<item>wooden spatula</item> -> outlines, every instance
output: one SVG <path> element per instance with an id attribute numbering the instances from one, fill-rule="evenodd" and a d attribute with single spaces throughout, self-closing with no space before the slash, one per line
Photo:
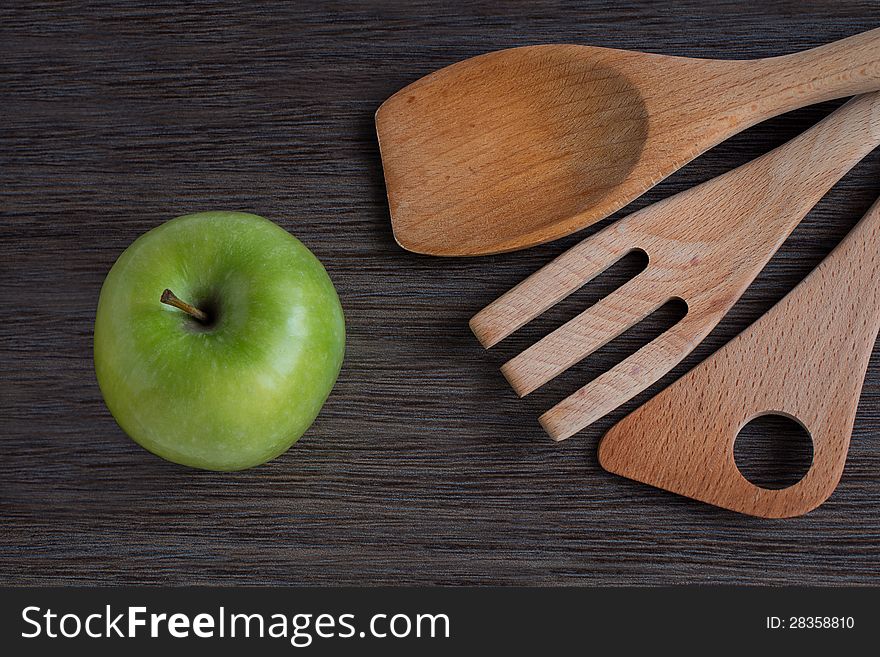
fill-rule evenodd
<path id="1" fill-rule="evenodd" d="M 880 205 L 879 201 L 839 246 L 804 281 L 757 322 L 706 361 L 613 427 L 600 442 L 599 457 L 602 466 L 611 472 L 725 508 L 761 517 L 789 517 L 804 514 L 824 502 L 836 487 L 844 467 L 861 388 L 880 324 Z M 770 490 L 753 485 L 738 471 L 733 454 L 734 442 L 743 425 L 764 414 L 780 414 L 799 421 L 812 437 L 814 456 L 811 468 L 797 484 L 783 490 Z"/>
<path id="2" fill-rule="evenodd" d="M 449 66 L 415 82 L 389 98 L 377 111 L 376 122 L 395 239 L 407 250 L 433 255 L 466 256 L 512 251 L 562 237 L 608 216 L 708 149 L 736 133 L 767 118 L 816 102 L 880 89 L 880 28 L 812 50 L 775 58 L 746 61 L 693 59 L 573 45 L 533 46 L 494 52 Z"/>
<path id="3" fill-rule="evenodd" d="M 674 298 L 682 299 L 689 307 L 683 319 L 621 363 L 590 382 L 541 416 L 540 423 L 554 440 L 564 440 L 656 382 L 684 358 L 720 321 L 802 218 L 847 171 L 880 144 L 880 91 L 853 99 L 811 129 L 776 150 L 719 177 L 634 213 L 573 247 L 471 318 L 471 328 L 484 347 L 491 347 L 591 280 L 606 268 L 633 250 L 644 250 L 650 260 L 646 269 L 621 287 L 506 363 L 501 370 L 520 396 L 537 389 Z"/>

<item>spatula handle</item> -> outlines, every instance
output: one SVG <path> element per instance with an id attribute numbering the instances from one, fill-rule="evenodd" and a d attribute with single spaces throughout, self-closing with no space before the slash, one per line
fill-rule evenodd
<path id="1" fill-rule="evenodd" d="M 760 96 L 764 98 L 765 109 L 769 116 L 808 105 L 846 96 L 866 93 L 880 89 L 880 27 L 873 30 L 805 51 L 755 62 L 754 74 L 765 81 L 765 88 Z"/>

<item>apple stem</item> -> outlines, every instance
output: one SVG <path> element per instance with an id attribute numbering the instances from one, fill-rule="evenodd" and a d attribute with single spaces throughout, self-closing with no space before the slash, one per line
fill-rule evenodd
<path id="1" fill-rule="evenodd" d="M 198 308 L 181 300 L 169 289 L 165 289 L 162 294 L 160 299 L 162 303 L 175 307 L 185 312 L 200 322 L 205 323 L 209 322 L 209 316 L 204 312 Z"/>

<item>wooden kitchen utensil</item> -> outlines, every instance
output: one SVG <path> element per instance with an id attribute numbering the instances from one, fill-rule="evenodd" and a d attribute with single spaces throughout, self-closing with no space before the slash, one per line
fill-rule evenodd
<path id="1" fill-rule="evenodd" d="M 686 356 L 720 321 L 802 218 L 847 171 L 880 144 L 880 91 L 854 98 L 817 125 L 776 150 L 719 177 L 636 212 L 573 247 L 475 315 L 469 325 L 485 348 L 492 346 L 576 290 L 628 253 L 640 249 L 650 258 L 646 270 L 506 363 L 501 371 L 521 397 L 543 385 L 675 297 L 687 303 L 687 314 L 667 331 L 542 415 L 539 421 L 553 439 L 564 440 L 656 382 Z"/>
<path id="2" fill-rule="evenodd" d="M 736 133 L 767 118 L 816 102 L 880 90 L 880 28 L 818 48 L 782 57 L 744 61 L 694 59 L 573 45 L 533 46 L 493 52 L 458 63 L 420 79 L 389 98 L 377 111 L 376 122 L 394 235 L 400 246 L 415 252 L 446 256 L 467 256 L 512 251 L 562 237 L 608 216 L 708 149 Z"/>
<path id="3" fill-rule="evenodd" d="M 706 361 L 617 424 L 605 436 L 599 446 L 600 464 L 611 472 L 728 509 L 763 517 L 789 517 L 803 514 L 822 504 L 837 486 L 844 466 L 861 389 L 880 324 L 880 205 L 879 201 L 836 249 L 804 281 L 757 322 Z M 813 438 L 813 463 L 804 478 L 789 488 L 775 491 L 759 487 L 746 480 L 735 465 L 733 447 L 738 433 L 751 419 L 770 413 L 796 419 Z"/>

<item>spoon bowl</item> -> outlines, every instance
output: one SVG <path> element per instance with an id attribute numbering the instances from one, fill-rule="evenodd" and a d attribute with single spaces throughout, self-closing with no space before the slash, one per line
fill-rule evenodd
<path id="1" fill-rule="evenodd" d="M 608 216 L 717 143 L 762 120 L 811 103 L 880 89 L 880 29 L 802 53 L 763 60 L 737 61 L 694 59 L 574 45 L 531 46 L 493 52 L 454 64 L 413 83 L 387 100 L 377 111 L 376 121 L 395 240 L 409 251 L 442 256 L 479 255 L 516 250 L 562 237 Z"/>

